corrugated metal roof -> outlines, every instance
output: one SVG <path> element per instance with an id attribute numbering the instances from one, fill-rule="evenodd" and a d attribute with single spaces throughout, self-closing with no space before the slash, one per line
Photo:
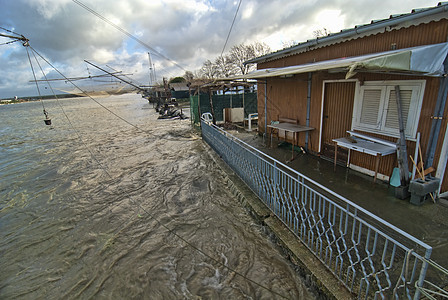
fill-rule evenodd
<path id="1" fill-rule="evenodd" d="M 393 71 L 402 74 L 417 74 L 425 76 L 443 76 L 445 73 L 444 64 L 448 51 L 448 43 L 439 43 L 441 44 L 425 45 L 402 49 L 351 57 L 335 59 L 279 68 L 270 68 L 257 70 L 245 75 L 236 76 L 227 78 L 228 80 L 245 79 L 258 79 L 271 77 L 288 76 L 296 74 L 326 70 L 334 70 L 340 72 L 347 72 L 347 78 L 352 76 L 357 72 L 389 72 Z"/>
<path id="2" fill-rule="evenodd" d="M 259 63 L 278 59 L 296 54 L 331 45 L 345 41 L 375 34 L 387 28 L 392 28 L 397 29 L 441 19 L 448 19 L 448 2 L 439 2 L 436 7 L 414 9 L 409 13 L 392 15 L 387 19 L 373 20 L 368 24 L 358 25 L 350 29 L 344 29 L 337 33 L 333 33 L 323 37 L 312 39 L 294 46 L 277 51 L 245 62 L 246 64 L 251 63 Z"/>

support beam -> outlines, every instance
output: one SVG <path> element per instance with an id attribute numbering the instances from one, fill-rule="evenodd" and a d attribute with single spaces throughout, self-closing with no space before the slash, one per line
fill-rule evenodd
<path id="1" fill-rule="evenodd" d="M 209 88 L 209 100 L 211 112 L 213 119 L 213 124 L 216 125 L 216 119 L 214 110 L 213 101 L 213 92 L 211 88 Z"/>
<path id="2" fill-rule="evenodd" d="M 397 148 L 398 165 L 399 169 L 400 179 L 401 186 L 405 186 L 409 184 L 409 170 L 407 154 L 406 143 L 405 130 L 403 117 L 402 110 L 400 88 L 397 84 L 395 87 L 395 92 L 397 107 L 398 118 L 400 137 L 398 141 Z M 377 168 L 378 166 L 378 160 L 377 162 Z"/>
<path id="3" fill-rule="evenodd" d="M 264 97 L 265 95 L 264 102 L 264 131 L 264 135 L 266 138 L 267 130 L 267 79 L 265 82 Z"/>
<path id="4" fill-rule="evenodd" d="M 307 97 L 307 107 L 306 122 L 306 126 L 309 127 L 310 125 L 310 119 L 311 93 L 312 76 L 312 72 L 309 72 L 308 74 L 308 78 Z M 305 138 L 305 148 L 308 152 L 309 135 L 309 132 L 307 130 Z"/>

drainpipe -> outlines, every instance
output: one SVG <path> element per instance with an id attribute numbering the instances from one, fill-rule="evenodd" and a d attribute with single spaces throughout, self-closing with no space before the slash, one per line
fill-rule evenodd
<path id="1" fill-rule="evenodd" d="M 265 93 L 264 106 L 264 128 L 264 136 L 266 139 L 267 131 L 267 80 L 266 78 L 265 84 L 265 88 L 264 95 Z"/>
<path id="2" fill-rule="evenodd" d="M 311 97 L 311 92 L 312 76 L 312 72 L 309 72 L 308 75 L 308 81 L 307 100 L 307 109 L 306 122 L 306 126 L 309 127 L 310 123 L 310 115 Z M 309 133 L 310 132 L 306 131 L 305 142 L 305 147 L 306 151 L 308 151 Z"/>
<path id="3" fill-rule="evenodd" d="M 438 139 L 442 123 L 444 110 L 448 93 L 448 79 L 445 75 L 440 81 L 439 90 L 436 104 L 433 116 L 432 117 L 432 121 L 429 139 L 425 157 L 425 169 L 426 169 L 432 166 L 438 141 Z M 445 71 L 448 67 L 448 57 L 444 61 Z"/>

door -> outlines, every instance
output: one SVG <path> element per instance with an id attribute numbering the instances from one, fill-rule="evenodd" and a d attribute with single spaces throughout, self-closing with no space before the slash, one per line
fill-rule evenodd
<path id="1" fill-rule="evenodd" d="M 324 89 L 323 117 L 322 124 L 321 155 L 329 158 L 334 159 L 334 153 L 335 145 L 333 139 L 347 136 L 346 131 L 351 129 L 356 82 L 351 81 L 349 82 L 326 82 Z M 348 151 L 339 147 L 338 152 L 338 161 L 346 163 Z"/>

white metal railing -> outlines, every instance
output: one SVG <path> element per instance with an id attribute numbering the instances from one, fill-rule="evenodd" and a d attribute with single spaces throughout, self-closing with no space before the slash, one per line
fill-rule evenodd
<path id="1" fill-rule="evenodd" d="M 431 284 L 425 279 L 432 250 L 430 246 L 343 197 L 233 136 L 211 123 L 209 119 L 201 118 L 202 137 L 222 158 L 266 205 L 343 284 L 349 290 L 361 298 L 372 299 L 419 299 L 422 294 L 426 296 Z"/>

